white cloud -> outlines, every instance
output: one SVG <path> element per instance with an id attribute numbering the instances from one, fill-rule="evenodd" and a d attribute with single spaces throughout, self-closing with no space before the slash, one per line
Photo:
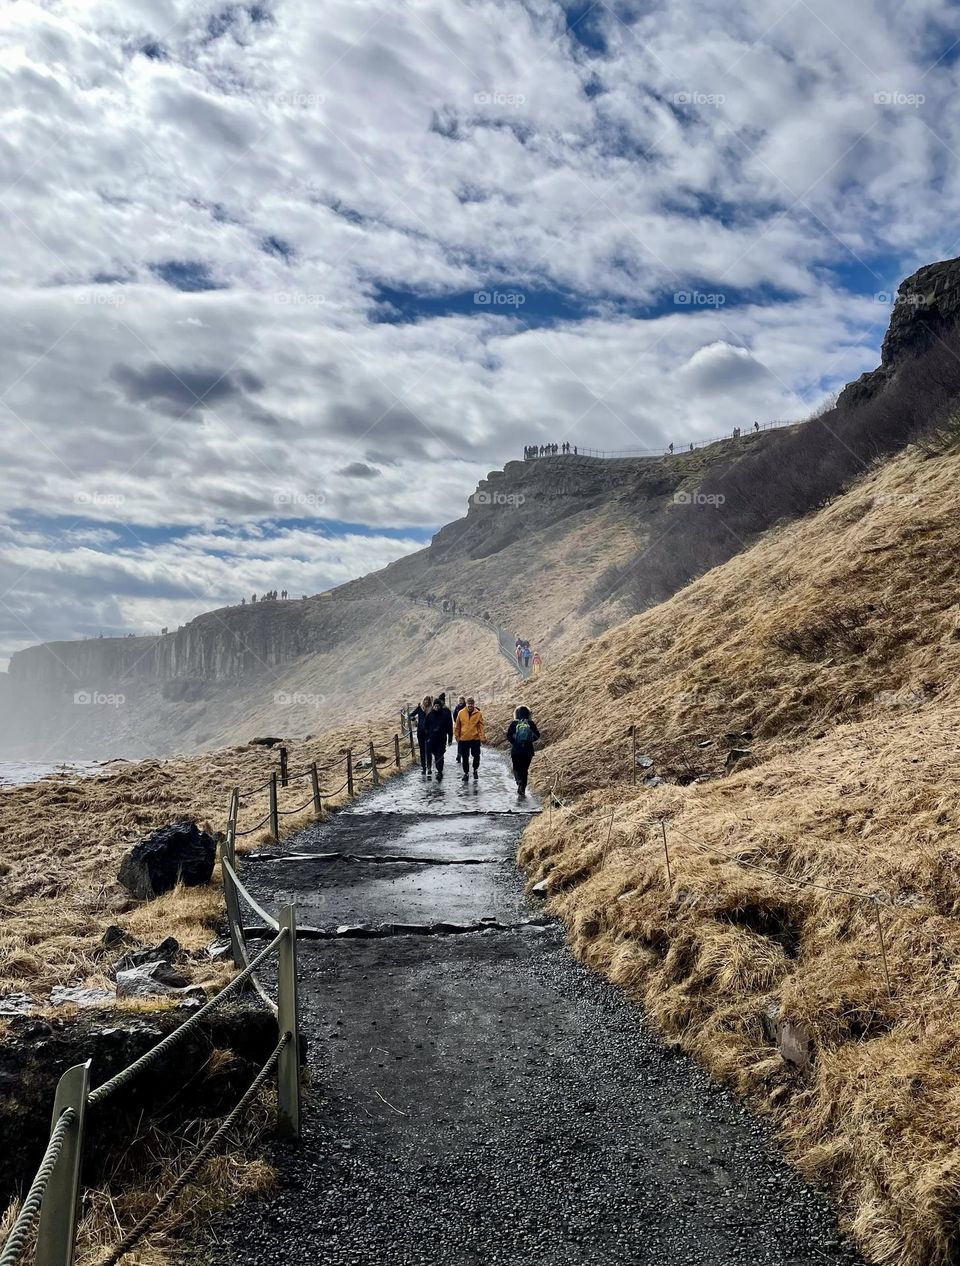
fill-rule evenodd
<path id="1" fill-rule="evenodd" d="M 334 560 L 326 537 L 266 534 L 261 556 L 249 553 L 253 524 L 285 518 L 411 528 L 459 515 L 476 478 L 532 442 L 566 437 L 609 449 L 701 438 L 761 419 L 799 415 L 827 389 L 873 365 L 887 309 L 869 300 L 906 270 L 957 250 L 941 212 L 960 180 L 952 155 L 960 132 L 954 58 L 936 59 L 955 37 L 953 12 L 939 0 L 905 8 L 883 0 L 721 1 L 709 10 L 682 0 L 622 21 L 605 5 L 590 18 L 608 49 L 595 57 L 569 37 L 560 4 L 429 3 L 392 7 L 360 0 L 282 0 L 258 6 L 194 0 L 23 0 L 0 11 L 0 215 L 7 249 L 0 258 L 0 522 L 21 524 L 8 543 L 5 645 L 153 616 L 227 598 L 232 580 L 212 552 L 226 522 L 250 589 L 263 585 L 280 541 L 305 552 L 289 587 L 314 589 L 376 565 L 410 544 L 361 536 Z M 372 319 L 376 286 L 437 297 L 502 285 L 520 289 L 527 301 L 513 322 L 484 308 L 390 325 Z M 196 599 L 163 595 L 185 548 L 198 583 Z M 527 329 L 523 319 L 545 302 L 583 319 Z M 189 528 L 193 545 L 136 546 L 136 535 Z M 677 291 L 719 295 L 710 305 L 670 303 Z M 81 578 L 68 602 L 53 599 L 65 573 Z"/>

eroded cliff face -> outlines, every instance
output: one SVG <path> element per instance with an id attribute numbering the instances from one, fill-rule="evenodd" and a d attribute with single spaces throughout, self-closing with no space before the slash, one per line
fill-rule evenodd
<path id="1" fill-rule="evenodd" d="M 881 364 L 877 369 L 864 374 L 844 389 L 839 398 L 838 404 L 859 404 L 876 396 L 889 382 L 899 366 L 908 358 L 922 355 L 947 333 L 954 330 L 960 317 L 960 257 L 926 265 L 904 280 L 899 288 L 888 328 L 881 348 Z"/>

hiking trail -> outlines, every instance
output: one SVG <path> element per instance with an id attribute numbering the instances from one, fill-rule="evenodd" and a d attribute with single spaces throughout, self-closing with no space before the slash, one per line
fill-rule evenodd
<path id="1" fill-rule="evenodd" d="M 528 815 L 540 809 L 534 796 L 518 801 L 506 759 L 485 747 L 479 783 L 463 783 L 451 756 L 441 788 L 412 771 L 243 865 L 245 878 L 259 899 L 272 906 L 297 901 L 299 922 L 322 932 L 357 923 L 385 929 L 377 938 L 302 939 L 299 949 L 301 1010 L 312 1088 L 307 1092 L 302 1143 L 270 1145 L 281 1179 L 272 1196 L 240 1205 L 213 1224 L 210 1241 L 220 1261 L 247 1266 L 289 1261 L 358 1266 L 463 1266 L 469 1264 L 564 1266 L 681 1262 L 714 1266 L 809 1266 L 860 1261 L 838 1234 L 828 1203 L 789 1170 L 768 1130 L 687 1058 L 664 1044 L 624 995 L 570 958 L 560 926 L 546 923 L 526 898 L 513 856 Z M 464 934 L 435 930 L 437 922 L 476 923 L 491 917 L 501 926 Z"/>

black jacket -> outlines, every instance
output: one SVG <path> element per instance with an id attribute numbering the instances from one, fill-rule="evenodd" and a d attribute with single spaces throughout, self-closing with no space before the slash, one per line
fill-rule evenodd
<path id="1" fill-rule="evenodd" d="M 409 713 L 411 723 L 416 722 L 417 733 L 418 737 L 424 737 L 426 733 L 426 722 L 429 714 L 425 712 L 422 706 L 418 704 L 416 708 Z"/>
<path id="2" fill-rule="evenodd" d="M 426 737 L 428 742 L 436 746 L 453 741 L 453 722 L 450 710 L 444 707 L 438 710 L 431 709 L 426 718 Z"/>
<path id="3" fill-rule="evenodd" d="M 517 743 L 516 738 L 517 721 L 513 720 L 508 729 L 506 736 L 507 740 L 516 751 L 521 752 L 532 752 L 534 742 L 540 739 L 540 733 L 534 721 L 530 718 L 526 720 L 530 728 L 531 734 L 531 741 Z"/>

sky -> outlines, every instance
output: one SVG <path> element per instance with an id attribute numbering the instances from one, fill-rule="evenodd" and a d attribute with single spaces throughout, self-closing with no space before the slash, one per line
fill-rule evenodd
<path id="1" fill-rule="evenodd" d="M 600 0 L 407 0 L 268 0 L 247 4 L 181 0 L 6 0 L 0 15 L 0 664 L 16 649 L 42 640 L 156 631 L 267 588 L 316 593 L 421 547 L 439 525 L 463 514 L 477 480 L 534 444 L 555 440 L 607 450 L 685 443 L 761 422 L 806 416 L 849 379 L 874 366 L 899 280 L 924 263 L 958 254 L 960 9 L 941 0 Z"/>

